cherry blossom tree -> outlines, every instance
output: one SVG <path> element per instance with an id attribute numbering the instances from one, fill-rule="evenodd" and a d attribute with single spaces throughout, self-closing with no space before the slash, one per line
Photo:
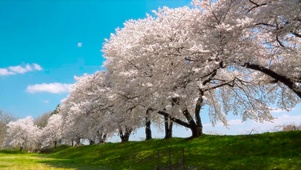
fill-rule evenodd
<path id="1" fill-rule="evenodd" d="M 64 120 L 64 136 L 71 136 L 68 138 L 73 138 L 77 139 L 77 143 L 79 143 L 79 138 L 84 138 L 88 139 L 93 143 L 97 140 L 100 142 L 104 142 L 106 138 L 117 132 L 120 135 L 122 142 L 128 141 L 130 133 L 138 127 L 141 118 L 127 116 L 130 112 L 134 112 L 137 110 L 127 102 L 124 102 L 125 100 L 124 96 L 113 90 L 112 86 L 109 81 L 108 74 L 105 72 L 97 72 L 91 75 L 85 75 L 81 77 L 76 77 L 77 82 L 74 85 L 68 98 L 61 105 L 59 111 L 63 116 Z"/>
<path id="2" fill-rule="evenodd" d="M 41 129 L 38 128 L 33 122 L 33 118 L 31 117 L 25 117 L 27 118 L 20 119 L 16 121 L 13 121 L 8 123 L 7 136 L 5 140 L 5 145 L 7 146 L 18 147 L 21 149 L 19 150 L 25 149 L 30 150 L 39 149 L 40 145 L 40 141 Z"/>
<path id="3" fill-rule="evenodd" d="M 251 20 L 247 18 L 242 20 L 237 19 L 230 24 L 224 22 L 225 18 L 230 21 L 230 15 L 226 17 L 227 6 L 218 2 L 212 7 L 222 10 L 218 14 L 213 13 L 210 6 L 206 9 L 208 4 L 201 3 L 201 9 L 184 7 L 176 9 L 164 8 L 155 13 L 155 17 L 151 16 L 141 20 L 131 20 L 126 22 L 123 29 L 118 29 L 105 44 L 103 50 L 107 59 L 105 66 L 115 76 L 116 80 L 125 82 L 127 86 L 134 87 L 142 97 L 141 105 L 147 106 L 157 113 L 163 115 L 173 121 L 192 130 L 193 137 L 201 136 L 202 130 L 200 112 L 203 105 L 207 105 L 212 122 L 221 121 L 226 125 L 226 113 L 242 114 L 244 121 L 248 118 L 260 121 L 272 119 L 268 105 L 273 103 L 281 86 L 263 82 L 263 75 L 252 69 L 246 69 L 245 64 L 236 65 L 241 59 L 242 53 L 247 54 L 245 59 L 251 59 L 253 52 L 258 50 L 258 44 L 254 44 L 252 39 L 246 39 L 244 29 L 251 24 Z M 295 105 L 298 100 L 292 99 L 281 105 Z M 281 93 L 287 93 L 283 87 Z M 265 48 L 259 48 L 266 51 L 266 45 Z M 187 122 L 180 120 L 184 118 Z"/>
<path id="4" fill-rule="evenodd" d="M 54 148 L 56 148 L 59 140 L 61 140 L 62 136 L 62 124 L 63 122 L 62 115 L 58 114 L 54 114 L 50 116 L 47 122 L 47 125 L 42 129 L 41 136 L 42 144 L 42 148 L 45 148 L 54 146 Z"/>
<path id="5" fill-rule="evenodd" d="M 88 101 L 84 100 L 88 98 L 88 94 L 85 94 L 83 90 L 84 85 L 87 81 L 91 79 L 91 75 L 85 75 L 81 77 L 74 77 L 77 81 L 73 86 L 70 94 L 67 98 L 60 106 L 58 110 L 59 110 L 59 114 L 61 114 L 64 121 L 63 122 L 63 134 L 64 138 L 70 139 L 72 142 L 72 144 L 74 140 L 78 145 L 80 143 L 80 139 L 86 137 L 87 133 L 88 132 L 86 128 L 88 125 L 86 119 L 86 114 L 85 110 L 81 110 L 81 106 Z M 84 120 L 79 120 L 82 118 Z"/>

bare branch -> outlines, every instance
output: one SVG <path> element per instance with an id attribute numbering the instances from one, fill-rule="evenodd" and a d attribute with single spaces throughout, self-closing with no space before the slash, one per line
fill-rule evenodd
<path id="1" fill-rule="evenodd" d="M 247 11 L 249 12 L 256 8 L 267 5 L 267 3 L 259 4 L 251 0 L 248 1 L 254 5 L 254 6 Z"/>

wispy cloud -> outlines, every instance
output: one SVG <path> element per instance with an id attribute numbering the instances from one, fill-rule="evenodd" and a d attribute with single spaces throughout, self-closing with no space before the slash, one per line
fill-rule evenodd
<path id="1" fill-rule="evenodd" d="M 290 124 L 295 125 L 299 125 L 301 122 L 301 116 L 299 115 L 289 115 L 284 113 L 286 112 L 282 112 L 282 114 L 278 116 L 275 116 L 275 119 L 271 122 L 267 121 L 262 123 L 251 120 L 250 120 L 243 122 L 239 119 L 235 119 L 231 120 L 228 121 L 228 127 L 223 126 L 220 122 L 214 127 L 213 128 L 211 124 L 204 124 L 204 128 L 206 134 L 206 132 L 212 133 L 213 132 L 217 134 L 235 134 L 233 135 L 240 134 L 258 133 L 267 132 L 281 130 L 283 129 L 279 128 L 281 129 L 278 128 L 284 125 L 288 125 Z"/>
<path id="2" fill-rule="evenodd" d="M 34 69 L 39 71 L 42 70 L 42 67 L 39 65 L 35 63 L 33 64 L 32 65 Z"/>
<path id="3" fill-rule="evenodd" d="M 38 71 L 42 70 L 42 67 L 39 65 L 35 63 L 31 64 L 19 65 L 14 66 L 10 66 L 6 68 L 0 68 L 0 76 L 6 76 L 18 74 L 23 74 L 27 72 L 34 71 Z"/>
<path id="4" fill-rule="evenodd" d="M 78 42 L 77 45 L 77 47 L 81 48 L 82 46 L 82 42 Z"/>
<path id="5" fill-rule="evenodd" d="M 69 92 L 70 88 L 72 84 L 53 83 L 48 83 L 50 84 L 44 83 L 41 84 L 29 85 L 26 90 L 29 93 L 36 93 L 43 92 L 59 94 L 60 93 L 65 93 Z"/>
<path id="6" fill-rule="evenodd" d="M 43 100 L 42 102 L 46 104 L 50 103 L 49 102 L 49 100 Z"/>
<path id="7" fill-rule="evenodd" d="M 5 68 L 0 68 L 0 76 L 4 76 L 11 75 L 15 74 L 15 73 Z"/>

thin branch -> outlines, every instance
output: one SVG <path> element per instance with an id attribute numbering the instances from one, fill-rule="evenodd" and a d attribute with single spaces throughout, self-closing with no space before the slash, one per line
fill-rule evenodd
<path id="1" fill-rule="evenodd" d="M 139 71 L 141 71 L 141 69 L 129 60 L 126 60 Z M 144 74 L 149 77 L 152 77 L 152 74 L 146 73 L 148 72 L 143 71 Z"/>
<path id="2" fill-rule="evenodd" d="M 204 90 L 204 92 L 213 90 L 223 86 L 228 85 L 230 87 L 234 87 L 234 83 L 236 79 L 235 77 L 233 80 L 220 84 L 216 86 L 212 87 L 209 88 Z"/>
<path id="3" fill-rule="evenodd" d="M 251 0 L 248 1 L 254 5 L 254 6 L 247 11 L 249 12 L 256 8 L 267 5 L 267 3 L 259 4 Z"/>
<path id="4" fill-rule="evenodd" d="M 271 27 L 276 27 L 276 26 L 271 24 L 265 23 L 256 23 L 255 26 L 262 26 L 260 25 Z"/>
<path id="5" fill-rule="evenodd" d="M 299 38 L 301 38 L 301 34 L 300 34 L 296 32 L 291 32 L 292 34 Z"/>

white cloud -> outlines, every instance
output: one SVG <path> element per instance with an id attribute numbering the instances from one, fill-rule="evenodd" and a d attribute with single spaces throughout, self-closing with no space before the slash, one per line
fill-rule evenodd
<path id="1" fill-rule="evenodd" d="M 77 47 L 80 47 L 78 48 L 82 47 L 82 42 L 78 42 L 77 45 Z"/>
<path id="2" fill-rule="evenodd" d="M 7 70 L 9 69 L 4 68 L 0 68 L 0 76 L 4 76 L 16 74 L 14 72 Z"/>
<path id="3" fill-rule="evenodd" d="M 19 65 L 15 66 L 10 66 L 6 68 L 0 68 L 0 76 L 14 75 L 17 74 L 23 74 L 27 72 L 34 71 L 34 70 L 38 71 L 42 70 L 42 67 L 39 65 L 34 63 L 34 64 Z"/>
<path id="4" fill-rule="evenodd" d="M 54 83 L 48 83 L 50 84 L 43 83 L 42 84 L 28 85 L 26 91 L 29 93 L 36 93 L 41 92 L 54 93 L 56 94 L 69 92 L 71 85 L 71 84 Z"/>
<path id="5" fill-rule="evenodd" d="M 43 100 L 43 103 L 48 104 L 49 102 L 49 100 Z"/>
<path id="6" fill-rule="evenodd" d="M 247 124 L 249 125 L 241 128 L 245 128 L 245 132 L 253 130 L 255 133 L 261 133 L 265 132 L 278 131 L 283 129 L 281 127 L 285 125 L 300 125 L 301 123 L 301 115 L 290 115 L 284 114 L 279 116 L 278 116 L 271 122 L 265 122 L 261 123 L 253 121 L 251 122 L 253 123 Z"/>
<path id="7" fill-rule="evenodd" d="M 22 74 L 29 71 L 32 71 L 32 68 L 28 65 L 25 66 L 27 67 L 17 66 L 10 66 L 9 69 L 10 70 L 16 73 L 18 73 Z"/>
<path id="8" fill-rule="evenodd" d="M 223 134 L 227 134 L 234 135 L 241 134 L 258 133 L 269 132 L 273 131 L 282 130 L 280 127 L 284 125 L 290 125 L 288 124 L 296 125 L 300 125 L 301 123 L 301 115 L 290 115 L 284 113 L 278 116 L 275 116 L 275 119 L 271 122 L 267 121 L 262 123 L 251 120 L 250 120 L 243 122 L 239 119 L 235 119 L 231 120 L 228 121 L 228 127 L 223 126 L 221 123 L 219 123 L 214 127 L 213 128 L 211 124 L 204 124 L 204 129 L 205 133 Z"/>
<path id="9" fill-rule="evenodd" d="M 275 125 L 275 124 L 279 125 L 294 124 L 301 124 L 301 115 L 294 115 L 282 114 L 284 115 L 277 116 L 272 122 L 268 122 L 267 125 Z"/>
<path id="10" fill-rule="evenodd" d="M 32 65 L 34 69 L 39 71 L 42 70 L 42 67 L 39 65 L 35 63 L 32 64 Z"/>
<path id="11" fill-rule="evenodd" d="M 229 121 L 228 122 L 229 126 L 242 125 L 245 123 L 240 119 L 234 119 Z"/>

